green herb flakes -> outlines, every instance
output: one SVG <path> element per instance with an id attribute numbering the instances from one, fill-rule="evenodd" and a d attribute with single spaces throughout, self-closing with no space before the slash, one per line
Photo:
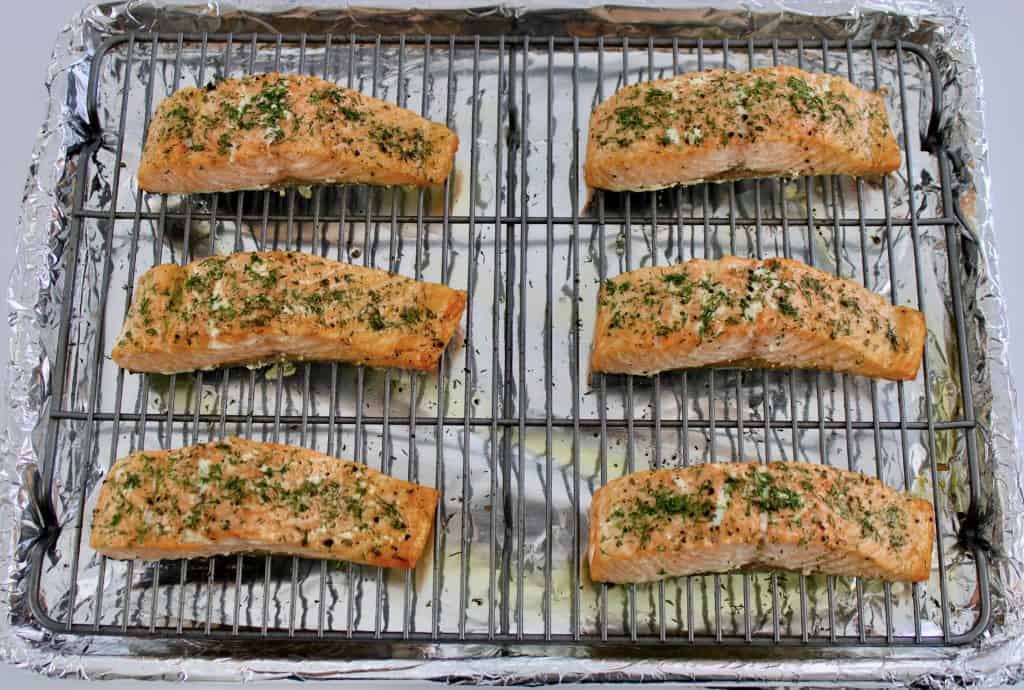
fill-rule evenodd
<path id="1" fill-rule="evenodd" d="M 742 494 L 745 499 L 765 512 L 774 512 L 782 510 L 797 510 L 803 507 L 803 500 L 800 494 L 789 488 L 778 486 L 772 474 L 752 468 L 745 479 L 742 489 Z"/>

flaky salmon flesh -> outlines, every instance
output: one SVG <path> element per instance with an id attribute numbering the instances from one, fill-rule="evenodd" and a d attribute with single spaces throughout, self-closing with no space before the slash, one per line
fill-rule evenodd
<path id="1" fill-rule="evenodd" d="M 930 577 L 935 514 L 929 502 L 886 487 L 882 482 L 862 474 L 822 465 L 792 462 L 763 465 L 755 463 L 710 463 L 683 468 L 636 472 L 610 482 L 595 493 L 591 504 L 588 552 L 590 578 L 595 582 L 640 583 L 689 574 L 733 572 L 742 569 L 767 569 L 919 582 Z"/>
<path id="2" fill-rule="evenodd" d="M 337 559 L 381 567 L 413 568 L 421 556 L 432 528 L 439 493 L 434 489 L 390 477 L 358 463 L 326 456 L 309 449 L 233 438 L 173 450 L 139 451 L 117 461 L 103 482 L 93 514 L 90 539 L 93 550 L 116 559 L 160 560 L 251 552 L 262 552 L 320 559 Z"/>
<path id="3" fill-rule="evenodd" d="M 273 73 L 224 80 L 204 88 L 186 87 L 160 102 L 149 128 L 138 173 L 138 185 L 145 191 L 167 193 L 193 193 L 261 189 L 288 185 L 355 184 L 428 186 L 443 184 L 451 171 L 459 141 L 457 135 L 445 126 L 427 120 L 409 110 L 312 76 Z"/>
<path id="4" fill-rule="evenodd" d="M 170 374 L 237 364 L 254 365 L 278 360 L 343 362 L 378 367 L 427 371 L 436 369 L 441 355 L 459 325 L 466 303 L 467 293 L 438 284 L 417 281 L 382 270 L 363 267 L 297 252 L 271 251 L 214 256 L 181 266 L 172 264 L 155 266 L 140 278 L 123 327 L 111 355 L 116 364 L 131 371 Z"/>
<path id="5" fill-rule="evenodd" d="M 617 191 L 653 190 L 708 181 L 763 177 L 836 174 L 874 176 L 898 169 L 901 158 L 898 144 L 890 128 L 883 95 L 862 90 L 840 77 L 806 72 L 797 68 L 781 66 L 742 72 L 710 70 L 627 86 L 596 107 L 591 116 L 584 176 L 589 187 Z"/>
<path id="6" fill-rule="evenodd" d="M 719 366 L 803 368 L 834 371 L 895 380 L 915 379 L 923 356 L 926 328 L 923 313 L 905 306 L 895 306 L 853 281 L 834 276 L 794 260 L 779 258 L 760 260 L 728 256 L 718 260 L 695 259 L 674 266 L 640 268 L 605 281 L 600 291 L 591 362 L 593 372 L 651 375 L 665 370 Z"/>

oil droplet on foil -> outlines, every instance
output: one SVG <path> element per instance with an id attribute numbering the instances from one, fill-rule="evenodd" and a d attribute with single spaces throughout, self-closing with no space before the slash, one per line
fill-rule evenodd
<path id="1" fill-rule="evenodd" d="M 427 188 L 425 204 L 427 214 L 436 216 L 443 215 L 445 209 L 444 204 L 445 197 L 443 184 Z M 464 174 L 461 169 L 456 168 L 451 178 L 449 212 L 453 214 L 461 201 L 465 184 Z"/>

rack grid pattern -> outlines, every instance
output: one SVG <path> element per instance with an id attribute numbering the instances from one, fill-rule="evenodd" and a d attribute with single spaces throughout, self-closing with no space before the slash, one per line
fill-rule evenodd
<path id="1" fill-rule="evenodd" d="M 130 34 L 108 41 L 91 73 L 89 107 L 96 135 L 78 172 L 47 439 L 46 486 L 74 481 L 74 516 L 54 539 L 69 564 L 52 597 L 45 543 L 35 548 L 29 604 L 43 626 L 66 633 L 155 637 L 613 645 L 956 645 L 974 640 L 988 624 L 987 564 L 977 550 L 957 569 L 981 594 L 977 609 L 957 617 L 944 550 L 957 538 L 938 520 L 935 578 L 927 586 L 875 588 L 859 579 L 756 573 L 694 577 L 643 587 L 594 586 L 584 572 L 589 491 L 627 470 L 753 457 L 762 460 L 842 457 L 854 469 L 854 447 L 866 446 L 870 468 L 883 480 L 913 481 L 911 449 L 921 447 L 934 501 L 940 503 L 938 446 L 964 444 L 971 511 L 978 505 L 977 449 L 956 236 L 948 163 L 928 131 L 928 152 L 907 144 L 917 130 L 908 83 L 918 80 L 935 116 L 940 92 L 932 59 L 917 46 L 892 42 L 638 40 L 622 38 Z M 951 313 L 928 316 L 950 324 L 959 378 L 949 414 L 939 412 L 932 378 L 937 352 L 930 344 L 920 379 L 907 385 L 812 373 L 723 370 L 666 373 L 650 379 L 587 375 L 587 334 L 595 284 L 621 269 L 725 253 L 792 256 L 859 281 L 875 275 L 896 303 L 925 305 L 926 266 L 951 277 Z M 129 450 L 202 441 L 230 434 L 315 446 L 442 489 L 432 553 L 414 574 L 261 555 L 122 565 L 93 554 L 88 546 L 89 497 L 106 466 Z M 224 249 L 286 248 L 382 267 L 469 290 L 464 338 L 432 376 L 300 363 L 295 374 L 231 369 L 163 379 L 115 370 L 106 356 L 138 277 L 148 264 L 189 260 Z M 899 88 L 888 96 L 904 135 L 905 175 L 914 178 L 915 156 L 928 157 L 937 175 L 932 193 L 909 183 L 899 214 L 889 180 L 778 179 L 629 194 L 595 193 L 588 203 L 579 176 L 589 107 L 621 85 L 693 68 L 767 66 L 793 59 L 798 67 L 830 70 L 866 88 L 879 88 L 881 72 L 893 68 Z M 348 187 L 210 195 L 179 199 L 140 192 L 130 180 L 155 103 L 189 74 L 197 82 L 269 69 L 317 74 L 443 120 L 463 138 L 457 172 L 441 190 L 391 190 Z M 928 237 L 946 240 L 938 261 L 929 261 Z M 144 92 L 141 113 L 130 106 Z"/>

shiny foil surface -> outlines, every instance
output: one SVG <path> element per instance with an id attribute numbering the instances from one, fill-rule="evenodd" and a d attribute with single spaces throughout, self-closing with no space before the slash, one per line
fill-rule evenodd
<path id="1" fill-rule="evenodd" d="M 47 78 L 49 106 L 30 171 L 8 299 L 13 326 L 2 441 L 3 659 L 53 675 L 192 679 L 325 678 L 424 679 L 489 683 L 652 680 L 994 684 L 1015 678 L 1020 664 L 1022 532 L 1019 438 L 989 197 L 980 76 L 963 10 L 946 2 L 778 2 L 698 3 L 484 6 L 455 2 L 410 11 L 396 3 L 210 5 L 115 3 L 88 8 L 60 32 Z M 674 579 L 659 585 L 605 588 L 590 582 L 585 565 L 589 497 L 603 483 L 633 469 L 729 460 L 822 462 L 871 474 L 934 502 L 940 531 L 931 579 L 919 586 L 764 572 Z M 181 446 L 230 434 L 307 446 L 437 487 L 443 492 L 434 542 L 414 573 L 261 556 L 131 564 L 102 559 L 88 548 L 89 516 L 109 463 L 135 449 Z M 468 316 L 436 375 L 303 363 L 168 377 L 125 374 L 108 357 L 137 276 L 155 264 L 261 247 L 298 249 L 469 290 Z M 587 363 L 600 281 L 633 268 L 726 255 L 794 256 L 925 312 L 929 331 L 924 373 L 906 384 L 806 372 L 715 370 L 632 378 L 591 376 Z M 624 84 L 710 67 L 749 69 L 779 62 L 851 78 L 862 88 L 882 88 L 905 159 L 900 169 L 882 181 L 841 178 L 747 181 L 631 195 L 590 193 L 580 176 L 590 108 Z M 177 87 L 270 70 L 313 73 L 449 123 L 463 140 L 447 187 L 416 190 L 327 187 L 185 198 L 142 193 L 134 180 L 146 124 L 157 102 Z"/>

